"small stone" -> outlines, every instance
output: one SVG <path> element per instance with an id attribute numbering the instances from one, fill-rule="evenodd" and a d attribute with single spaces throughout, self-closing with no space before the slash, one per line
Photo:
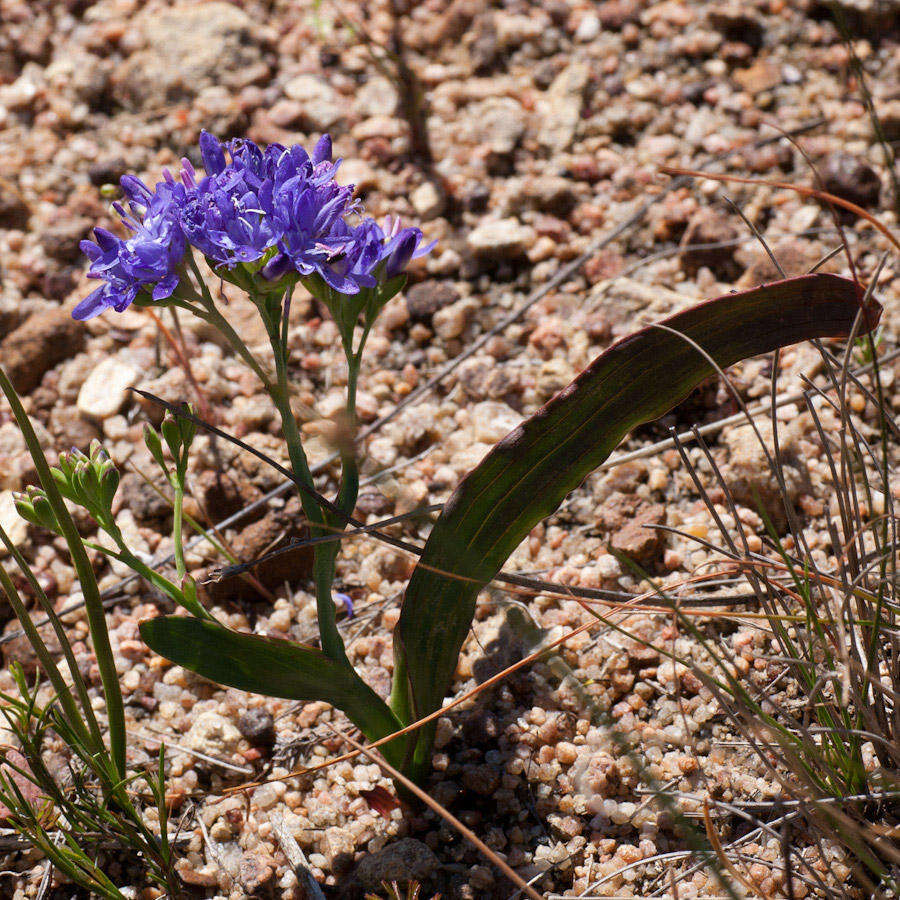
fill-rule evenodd
<path id="1" fill-rule="evenodd" d="M 568 742 L 562 741 L 556 745 L 556 758 L 559 763 L 566 766 L 571 765 L 578 759 L 578 750 L 576 746 Z"/>
<path id="2" fill-rule="evenodd" d="M 299 103 L 302 108 L 302 119 L 309 128 L 318 131 L 327 131 L 343 118 L 344 101 L 327 82 L 316 76 L 309 74 L 302 74 L 293 78 L 284 85 L 285 96 Z"/>
<path id="3" fill-rule="evenodd" d="M 738 268 L 734 261 L 735 246 L 720 246 L 708 247 L 703 245 L 727 243 L 738 237 L 739 231 L 728 215 L 718 209 L 705 207 L 694 214 L 690 220 L 681 241 L 681 247 L 685 249 L 681 255 L 682 267 L 690 277 L 694 277 L 701 267 L 707 267 L 718 277 L 728 281 L 737 274 Z"/>
<path id="4" fill-rule="evenodd" d="M 40 382 L 45 372 L 60 362 L 76 354 L 83 346 L 87 334 L 83 324 L 72 319 L 70 313 L 63 309 L 53 309 L 43 312 L 35 313 L 0 342 L 0 358 L 7 374 L 17 391 L 24 394 L 33 390 Z"/>
<path id="5" fill-rule="evenodd" d="M 444 340 L 451 340 L 460 336 L 465 329 L 473 308 L 472 300 L 464 299 L 440 310 L 433 316 L 433 325 L 436 334 Z"/>
<path id="6" fill-rule="evenodd" d="M 351 158 L 345 161 L 338 170 L 336 181 L 342 185 L 354 185 L 358 192 L 365 192 L 378 187 L 383 175 L 377 171 L 368 163 L 363 160 Z"/>
<path id="7" fill-rule="evenodd" d="M 481 74 L 487 74 L 497 61 L 501 50 L 501 46 L 494 16 L 484 15 L 479 18 L 474 34 L 474 38 L 470 46 L 469 52 L 474 72 Z"/>
<path id="8" fill-rule="evenodd" d="M 276 880 L 277 864 L 271 857 L 258 851 L 248 851 L 241 856 L 239 864 L 239 882 L 249 897 L 257 898 L 275 896 L 277 885 Z"/>
<path id="9" fill-rule="evenodd" d="M 640 3 L 635 0 L 605 0 L 597 6 L 597 15 L 603 28 L 613 30 L 621 30 L 626 24 L 639 22 L 641 8 Z"/>
<path id="10" fill-rule="evenodd" d="M 274 746 L 276 735 L 273 717 L 269 711 L 261 707 L 257 707 L 248 710 L 239 717 L 237 725 L 238 729 L 242 735 L 252 746 L 269 749 Z"/>
<path id="11" fill-rule="evenodd" d="M 515 218 L 509 218 L 482 223 L 467 234 L 466 242 L 468 246 L 477 256 L 491 258 L 514 258 L 523 256 L 535 237 L 534 231 L 531 227 L 524 225 Z"/>
<path id="12" fill-rule="evenodd" d="M 398 92 L 392 81 L 385 77 L 377 76 L 370 79 L 357 90 L 354 99 L 357 112 L 364 118 L 375 116 L 392 116 L 396 113 L 399 100 Z"/>
<path id="13" fill-rule="evenodd" d="M 737 70 L 734 74 L 735 81 L 747 92 L 754 95 L 770 90 L 779 84 L 781 80 L 781 72 L 778 66 L 770 62 L 764 60 L 755 63 L 747 68 Z"/>
<path id="14" fill-rule="evenodd" d="M 234 752 L 241 738 L 241 734 L 231 721 L 213 711 L 207 711 L 200 714 L 194 721 L 185 738 L 185 742 L 188 747 L 198 752 L 213 756 L 229 756 Z"/>
<path id="15" fill-rule="evenodd" d="M 589 43 L 593 41 L 600 35 L 602 28 L 602 24 L 598 15 L 592 11 L 583 16 L 577 28 L 574 36 L 576 41 L 583 43 Z"/>
<path id="16" fill-rule="evenodd" d="M 721 473 L 735 501 L 755 511 L 760 503 L 776 528 L 781 529 L 786 525 L 786 514 L 778 480 L 773 472 L 769 461 L 774 451 L 771 421 L 763 416 L 757 425 L 766 447 L 765 451 L 754 429 L 747 425 L 728 430 L 722 435 L 729 452 L 728 459 Z M 803 419 L 795 418 L 786 424 L 779 424 L 779 447 L 782 473 L 789 500 L 794 503 L 805 488 L 804 463 L 798 459 L 798 440 L 803 431 Z"/>
<path id="17" fill-rule="evenodd" d="M 660 504 L 650 504 L 634 495 L 617 492 L 608 497 L 599 511 L 598 520 L 609 535 L 609 543 L 612 548 L 645 568 L 655 564 L 663 548 L 662 533 L 657 529 L 649 526 L 665 523 L 665 507 Z"/>
<path id="18" fill-rule="evenodd" d="M 474 143 L 481 145 L 497 156 L 507 156 L 513 152 L 518 145 L 526 130 L 526 113 L 519 102 L 507 96 L 487 99 L 468 107 L 462 121 L 461 126 L 465 136 Z"/>
<path id="19" fill-rule="evenodd" d="M 179 876 L 184 883 L 188 885 L 197 887 L 216 888 L 219 884 L 219 880 L 217 872 L 218 866 L 203 866 L 196 868 L 189 863 L 186 859 L 183 858 L 176 861 L 175 868 Z"/>
<path id="20" fill-rule="evenodd" d="M 93 225 L 92 220 L 82 217 L 76 217 L 51 227 L 39 235 L 41 244 L 47 255 L 62 262 L 73 263 L 81 258 L 80 242 L 87 237 Z"/>
<path id="21" fill-rule="evenodd" d="M 432 181 L 426 181 L 414 189 L 410 197 L 410 201 L 417 214 L 423 221 L 427 221 L 440 215 L 443 210 L 444 204 L 443 198 Z"/>
<path id="22" fill-rule="evenodd" d="M 4 178 L 0 178 L 0 228 L 7 229 L 23 229 L 27 227 L 30 211 L 28 206 L 15 184 Z"/>
<path id="23" fill-rule="evenodd" d="M 282 99 L 273 104 L 268 111 L 268 117 L 273 123 L 281 128 L 292 128 L 302 124 L 304 112 L 304 108 L 303 104 L 297 101 L 288 99 Z"/>
<path id="24" fill-rule="evenodd" d="M 425 881 L 440 865 L 438 858 L 426 844 L 413 838 L 404 838 L 386 847 L 380 851 L 364 857 L 359 863 L 355 871 L 356 877 L 366 889 L 380 889 L 383 883 L 396 881 L 404 884 L 414 881 Z"/>
<path id="25" fill-rule="evenodd" d="M 580 122 L 584 100 L 591 73 L 587 63 L 576 61 L 567 66 L 553 81 L 540 103 L 539 108 L 543 121 L 538 136 L 540 143 L 551 151 L 560 152 L 567 150 L 574 140 L 576 132 Z"/>
<path id="26" fill-rule="evenodd" d="M 483 443 L 493 444 L 502 439 L 522 422 L 522 416 L 504 403 L 492 400 L 488 400 L 477 404 L 471 409 L 471 426 L 474 439 Z"/>
<path id="27" fill-rule="evenodd" d="M 93 369 L 79 392 L 76 404 L 79 411 L 85 415 L 101 421 L 115 415 L 124 404 L 128 396 L 128 389 L 134 386 L 140 378 L 140 373 L 136 366 L 118 357 L 110 357 L 103 360 Z"/>
<path id="28" fill-rule="evenodd" d="M 881 189 L 881 182 L 876 172 L 860 158 L 846 153 L 837 152 L 829 155 L 822 166 L 820 173 L 825 190 L 866 209 L 877 207 Z M 844 211 L 846 215 L 852 217 L 852 213 Z"/>
<path id="29" fill-rule="evenodd" d="M 412 286 L 405 293 L 405 300 L 410 319 L 415 322 L 429 322 L 434 314 L 443 308 L 450 305 L 459 299 L 459 293 L 451 283 L 444 281 L 428 280 Z"/>

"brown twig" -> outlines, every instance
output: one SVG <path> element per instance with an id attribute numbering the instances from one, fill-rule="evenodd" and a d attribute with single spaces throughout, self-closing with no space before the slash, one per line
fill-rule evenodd
<path id="1" fill-rule="evenodd" d="M 727 857 L 714 826 L 710 813 L 708 800 L 704 799 L 703 806 L 703 817 L 707 837 L 715 853 L 721 867 L 750 892 L 751 895 L 761 897 L 760 889 L 741 874 Z"/>
<path id="2" fill-rule="evenodd" d="M 830 193 L 802 185 L 745 176 L 718 174 L 667 165 L 660 167 L 660 172 L 674 176 L 700 178 L 718 181 L 760 185 L 782 189 L 792 190 L 804 196 L 811 197 L 839 206 L 850 211 L 869 222 L 879 231 L 900 251 L 900 242 L 887 227 L 875 217 L 858 205 Z"/>
<path id="3" fill-rule="evenodd" d="M 213 421 L 213 411 L 205 394 L 200 387 L 194 375 L 187 355 L 184 348 L 152 309 L 145 308 L 145 312 L 156 324 L 160 332 L 171 347 L 189 383 L 197 396 L 198 406 L 204 418 Z"/>

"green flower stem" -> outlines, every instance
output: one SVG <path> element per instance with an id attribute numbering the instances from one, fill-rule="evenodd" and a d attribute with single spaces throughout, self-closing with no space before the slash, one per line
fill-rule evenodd
<path id="1" fill-rule="evenodd" d="M 323 652 L 333 660 L 349 665 L 343 640 L 337 628 L 336 614 L 332 592 L 338 546 L 330 544 L 320 544 L 315 547 L 313 572 L 315 585 L 318 621 Z M 288 448 L 292 469 L 307 485 L 313 486 L 313 481 L 295 418 L 291 409 L 286 384 L 286 367 L 276 360 L 280 385 L 269 393 L 281 417 L 283 432 Z M 304 492 L 298 492 L 304 512 L 312 525 L 311 532 L 314 537 L 328 534 L 328 517 L 312 497 Z"/>
<path id="2" fill-rule="evenodd" d="M 344 514 L 350 515 L 355 508 L 359 489 L 359 475 L 358 464 L 355 452 L 355 438 L 357 425 L 356 398 L 362 346 L 357 354 L 347 356 L 348 368 L 348 378 L 346 412 L 349 437 L 348 446 L 341 449 L 342 479 L 337 501 L 337 505 Z M 342 522 L 338 526 L 343 528 L 346 523 Z"/>
<path id="3" fill-rule="evenodd" d="M 67 544 L 84 597 L 90 631 L 106 702 L 111 756 L 119 777 L 124 779 L 126 775 L 126 743 L 124 706 L 99 588 L 83 542 L 61 495 L 33 428 L 17 394 L 4 370 L 0 366 L 0 387 L 6 396 L 30 452 L 41 483 Z"/>
<path id="4" fill-rule="evenodd" d="M 200 305 L 192 308 L 196 315 L 216 327 L 236 352 L 258 377 L 272 400 L 279 414 L 293 472 L 307 487 L 314 488 L 314 482 L 291 406 L 287 372 L 286 330 L 280 317 L 276 322 L 264 314 L 263 318 L 275 357 L 276 381 L 270 378 L 239 336 L 216 307 L 193 256 L 189 253 L 187 259 L 203 295 L 193 295 Z M 314 552 L 314 577 L 321 642 L 323 651 L 331 658 L 349 664 L 343 642 L 337 627 L 334 603 L 332 596 L 336 550 L 321 544 Z M 304 513 L 311 524 L 314 537 L 327 532 L 320 527 L 328 524 L 325 513 L 312 497 L 303 492 L 298 492 Z M 251 295 L 262 313 L 263 306 Z"/>
<path id="5" fill-rule="evenodd" d="M 187 572 L 184 553 L 183 532 L 184 472 L 177 472 L 172 484 L 173 492 L 173 532 L 174 558 L 177 578 L 179 583 L 182 582 Z"/>
<path id="6" fill-rule="evenodd" d="M 188 597 L 180 587 L 144 563 L 133 553 L 129 550 L 120 536 L 108 531 L 115 541 L 119 549 L 115 550 L 93 542 L 87 542 L 87 546 L 125 565 L 161 592 L 195 616 L 209 620 L 215 621 L 214 617 L 197 602 Z"/>

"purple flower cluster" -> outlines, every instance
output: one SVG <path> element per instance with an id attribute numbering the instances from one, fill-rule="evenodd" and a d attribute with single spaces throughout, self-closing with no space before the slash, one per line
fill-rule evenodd
<path id="1" fill-rule="evenodd" d="M 199 142 L 205 173 L 201 179 L 185 158 L 178 181 L 168 171 L 153 191 L 132 174 L 120 180 L 129 206 L 114 205 L 132 236 L 122 239 L 101 228 L 95 228 L 96 241 L 82 241 L 82 249 L 91 261 L 89 276 L 104 282 L 73 310 L 75 319 L 87 319 L 109 308 L 122 312 L 141 294 L 157 302 L 171 297 L 185 276 L 184 259 L 188 246 L 196 247 L 214 267 L 248 266 L 263 279 L 273 281 L 293 271 L 302 279 L 317 275 L 336 292 L 351 296 L 400 275 L 411 260 L 428 253 L 434 244 L 422 245 L 422 232 L 416 228 L 401 228 L 398 221 L 387 221 L 383 229 L 370 217 L 351 225 L 347 218 L 356 218 L 358 204 L 352 200 L 353 186 L 339 186 L 334 180 L 340 161 L 332 162 L 331 137 L 323 135 L 310 156 L 299 144 L 289 148 L 273 143 L 264 150 L 251 141 L 239 139 L 223 144 L 204 131 Z"/>

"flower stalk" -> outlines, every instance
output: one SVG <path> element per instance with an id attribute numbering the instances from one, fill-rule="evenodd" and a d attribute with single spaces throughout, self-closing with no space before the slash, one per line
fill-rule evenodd
<path id="1" fill-rule="evenodd" d="M 184 159 L 179 179 L 168 174 L 152 189 L 130 174 L 121 180 L 127 206 L 115 206 L 131 236 L 123 239 L 100 229 L 82 248 L 91 261 L 89 275 L 103 282 L 72 314 L 81 319 L 135 305 L 184 309 L 216 328 L 240 359 L 255 373 L 278 413 L 301 505 L 314 539 L 343 532 L 359 496 L 359 465 L 356 453 L 357 391 L 366 339 L 384 305 L 404 287 L 409 261 L 428 253 L 433 245 L 422 245 L 422 232 L 390 219 L 382 225 L 362 215 L 352 186 L 339 185 L 334 178 L 341 160 L 332 161 L 331 138 L 323 135 L 311 153 L 274 144 L 264 149 L 242 139 L 222 144 L 205 131 L 199 140 L 205 175 Z M 347 366 L 347 393 L 343 420 L 337 426 L 341 478 L 333 505 L 321 506 L 291 401 L 289 338 L 291 299 L 298 282 L 327 308 L 337 325 Z M 396 715 L 351 666 L 338 626 L 333 589 L 340 541 L 324 541 L 315 545 L 313 572 L 321 651 L 295 644 L 285 657 L 291 697 L 325 697 L 344 710 L 370 740 L 384 737 L 401 727 Z M 189 446 L 194 433 L 186 431 L 189 416 L 166 416 L 159 434 L 147 427 L 145 442 L 172 487 L 175 582 L 154 571 L 129 551 L 108 507 L 73 487 L 70 499 L 85 503 L 117 549 L 97 548 L 130 567 L 190 611 L 203 634 L 220 646 L 239 637 L 214 621 L 199 601 L 187 567 L 182 536 Z M 195 249 L 215 274 L 244 291 L 259 311 L 272 350 L 274 366 L 270 373 L 233 327 L 204 280 Z M 26 510 L 35 522 L 55 526 L 40 496 Z M 267 645 L 259 671 L 279 664 L 280 655 Z M 243 684 L 239 671 L 247 658 L 232 658 L 230 683 Z M 169 656 L 190 648 L 152 645 Z M 385 751 L 395 758 L 401 750 L 389 744 Z M 171 467 L 164 452 L 164 443 L 175 465 Z"/>

